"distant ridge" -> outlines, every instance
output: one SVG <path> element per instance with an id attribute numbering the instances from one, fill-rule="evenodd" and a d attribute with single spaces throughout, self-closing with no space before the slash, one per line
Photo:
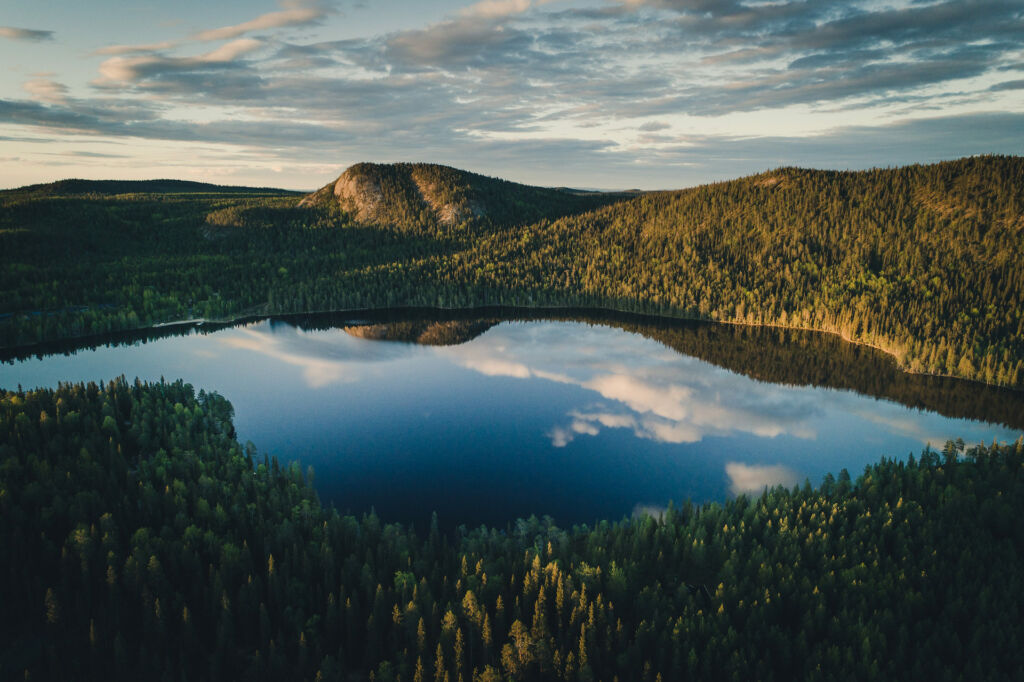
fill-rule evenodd
<path id="1" fill-rule="evenodd" d="M 220 185 L 193 181 L 166 179 L 142 180 L 102 180 L 66 179 L 50 183 L 36 184 L 8 190 L 3 190 L 2 193 L 13 193 L 37 196 L 145 194 L 216 193 L 271 194 L 303 194 L 300 192 L 271 188 Z"/>
<path id="2" fill-rule="evenodd" d="M 442 165 L 421 163 L 398 163 L 392 164 L 358 163 L 348 168 L 335 180 L 303 199 L 299 206 L 322 206 L 335 204 L 361 222 L 410 228 L 427 225 L 453 226 L 464 223 L 526 224 L 547 218 L 554 218 L 583 210 L 589 210 L 633 195 L 624 193 L 608 193 L 537 187 L 494 178 Z"/>

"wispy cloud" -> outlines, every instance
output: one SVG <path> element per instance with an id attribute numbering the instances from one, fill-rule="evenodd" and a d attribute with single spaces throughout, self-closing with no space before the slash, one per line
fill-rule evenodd
<path id="1" fill-rule="evenodd" d="M 172 49 L 180 44 L 180 41 L 163 41 L 161 42 L 142 44 L 111 45 L 102 47 L 92 51 L 96 55 L 120 55 L 142 53 L 158 52 Z"/>
<path id="2" fill-rule="evenodd" d="M 305 6 L 300 3 L 282 10 L 263 14 L 253 19 L 234 25 L 202 31 L 195 35 L 195 39 L 205 41 L 232 39 L 252 32 L 285 27 L 308 26 L 321 21 L 329 12 L 325 7 L 318 5 Z"/>
<path id="3" fill-rule="evenodd" d="M 153 85 L 176 74 L 186 74 L 215 69 L 223 69 L 240 58 L 257 50 L 264 45 L 261 41 L 249 38 L 242 38 L 227 43 L 215 49 L 193 57 L 166 57 L 155 55 L 132 56 L 132 57 L 119 56 L 108 59 L 101 64 L 99 70 L 102 77 L 95 82 L 101 85 L 117 83 L 135 83 L 147 80 Z"/>
<path id="4" fill-rule="evenodd" d="M 54 31 L 48 30 L 41 30 L 4 26 L 0 26 L 0 38 L 4 38 L 12 40 L 29 41 L 47 41 L 54 39 Z"/>
<path id="5" fill-rule="evenodd" d="M 24 83 L 22 87 L 30 96 L 33 99 L 40 102 L 52 104 L 63 104 L 67 99 L 68 88 L 61 83 L 47 78 L 35 78 Z"/>
<path id="6" fill-rule="evenodd" d="M 521 13 L 529 9 L 532 4 L 531 0 L 481 0 L 459 11 L 459 15 L 466 17 L 478 17 L 490 19 L 502 18 Z"/>
<path id="7" fill-rule="evenodd" d="M 672 187 L 757 171 L 780 164 L 854 167 L 951 157 L 983 152 L 1024 153 L 1018 112 L 1022 107 L 1024 9 L 1014 0 L 876 3 L 868 0 L 749 2 L 741 0 L 658 0 L 610 3 L 595 7 L 516 0 L 482 0 L 431 24 L 357 37 L 324 39 L 336 14 L 327 3 L 296 3 L 225 26 L 188 32 L 158 42 L 102 46 L 93 95 L 66 81 L 78 98 L 63 100 L 35 85 L 29 100 L 8 99 L 0 107 L 0 122 L 71 133 L 93 120 L 108 135 L 152 136 L 157 139 L 200 139 L 263 149 L 265 153 L 324 163 L 329 155 L 340 165 L 362 159 L 440 161 L 522 180 L 613 187 Z M 182 112 L 202 104 L 204 122 L 186 130 Z"/>

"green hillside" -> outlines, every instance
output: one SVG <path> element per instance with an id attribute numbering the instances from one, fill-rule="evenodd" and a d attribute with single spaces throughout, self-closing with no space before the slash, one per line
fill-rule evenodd
<path id="1" fill-rule="evenodd" d="M 1024 247 L 1024 158 L 988 156 L 930 165 L 856 172 L 786 169 L 682 191 L 629 195 L 592 194 L 529 187 L 429 164 L 358 165 L 301 202 L 293 195 L 246 196 L 230 193 L 38 196 L 0 193 L 0 345 L 10 346 L 140 327 L 183 318 L 227 319 L 238 315 L 415 306 L 464 307 L 493 305 L 596 307 L 661 315 L 829 331 L 889 351 L 904 369 L 969 378 L 1005 386 L 1024 387 L 1024 277 L 1018 258 Z"/>
<path id="2" fill-rule="evenodd" d="M 906 369 L 973 378 L 992 383 L 1020 386 L 1024 379 L 1024 273 L 1019 256 L 1024 250 L 1024 159 L 1017 157 L 980 157 L 933 165 L 857 172 L 816 171 L 786 168 L 743 179 L 683 191 L 648 194 L 586 214 L 571 216 L 530 230 L 490 235 L 475 248 L 466 268 L 494 267 L 482 280 L 495 288 L 505 283 L 560 300 L 574 297 L 604 306 L 662 314 L 826 330 L 890 351 Z"/>

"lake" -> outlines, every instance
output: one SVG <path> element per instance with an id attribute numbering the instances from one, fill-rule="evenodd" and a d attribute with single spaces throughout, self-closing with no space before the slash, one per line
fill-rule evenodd
<path id="1" fill-rule="evenodd" d="M 767 486 L 819 483 L 825 474 L 847 468 L 854 477 L 881 456 L 903 458 L 960 437 L 967 443 L 1017 440 L 1024 429 L 1024 394 L 973 383 L 903 374 L 886 355 L 821 334 L 569 311 L 408 312 L 257 319 L 240 325 L 169 328 L 44 348 L 0 366 L 0 388 L 55 386 L 60 382 L 99 381 L 122 375 L 151 381 L 178 378 L 227 397 L 234 405 L 237 436 L 279 459 L 314 467 L 316 488 L 323 502 L 357 514 L 373 509 L 385 520 L 424 525 L 435 510 L 443 527 L 485 524 L 502 527 L 519 516 L 551 515 L 561 526 L 656 512 L 672 501 L 720 501 L 739 494 L 758 494 Z"/>

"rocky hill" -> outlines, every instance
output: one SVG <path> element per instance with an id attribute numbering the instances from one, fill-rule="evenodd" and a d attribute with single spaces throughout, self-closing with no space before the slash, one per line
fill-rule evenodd
<path id="1" fill-rule="evenodd" d="M 489 177 L 441 165 L 418 163 L 377 164 L 360 163 L 348 168 L 339 178 L 303 199 L 299 206 L 322 206 L 334 203 L 362 223 L 408 228 L 433 225 L 447 227 L 470 223 L 488 223 L 496 225 L 526 224 L 547 218 L 551 219 L 605 205 L 632 195 L 627 193 L 582 192 L 530 186 Z"/>

